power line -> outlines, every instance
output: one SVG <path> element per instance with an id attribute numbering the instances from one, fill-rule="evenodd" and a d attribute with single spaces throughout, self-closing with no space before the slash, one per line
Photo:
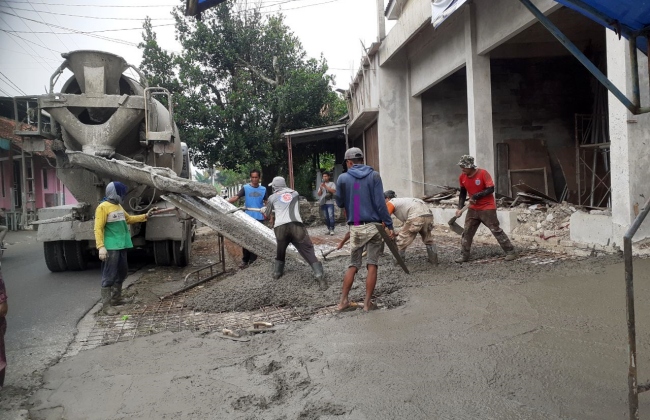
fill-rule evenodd
<path id="1" fill-rule="evenodd" d="M 52 12 L 34 9 L 33 11 L 48 14 L 63 16 L 82 18 L 88 19 L 109 20 L 134 21 L 144 21 L 146 18 L 133 18 L 111 17 L 102 17 L 92 16 L 78 15 L 62 13 Z M 150 18 L 150 20 L 155 21 L 171 21 L 175 19 L 171 18 Z M 9 6 L 4 6 L 0 5 L 0 7 L 10 7 L 13 11 L 18 10 L 23 11 L 32 12 L 32 10 L 20 8 L 16 8 Z M 39 13 L 39 17 L 44 20 L 44 19 Z"/>
<path id="2" fill-rule="evenodd" d="M 5 75 L 0 70 L 0 76 L 4 77 L 9 83 L 13 86 L 21 93 L 26 96 L 27 94 L 21 89 Z"/>
<path id="3" fill-rule="evenodd" d="M 112 38 L 99 35 L 83 33 L 83 32 L 78 30 L 48 23 L 29 18 L 24 17 L 0 10 L 0 14 L 3 14 L 17 17 L 21 19 L 38 23 L 51 27 L 59 29 L 71 31 L 77 34 L 81 34 L 87 36 L 95 38 L 118 43 L 131 46 L 137 46 L 137 44 L 127 41 L 115 38 Z"/>
<path id="4" fill-rule="evenodd" d="M 12 97 L 14 95 L 10 95 L 5 91 L 1 88 L 0 89 L 0 93 L 2 93 L 6 96 L 8 97 Z"/>
<path id="5" fill-rule="evenodd" d="M 107 29 L 91 31 L 66 32 L 58 32 L 56 33 L 66 35 L 73 34 L 87 34 L 107 32 L 132 31 L 130 30 L 143 30 L 143 27 L 136 27 L 132 28 Z M 50 33 L 52 32 L 40 31 L 6 31 L 4 32 L 21 33 Z M 174 26 L 174 23 L 166 24 L 152 25 L 153 28 L 157 27 L 161 27 Z"/>
<path id="6" fill-rule="evenodd" d="M 26 46 L 32 50 L 36 55 L 34 57 L 36 58 L 36 62 L 39 63 L 47 72 L 47 69 L 45 65 L 44 65 L 42 61 L 38 61 L 38 53 L 29 45 L 25 39 L 21 37 L 16 35 L 10 34 L 20 39 L 22 39 Z M 0 19 L 7 24 L 8 27 L 13 31 L 13 27 L 1 16 L 0 15 Z M 20 44 L 14 39 L 14 40 L 20 47 Z"/>
<path id="7" fill-rule="evenodd" d="M 43 40 L 41 39 L 39 35 L 35 35 L 36 39 L 38 39 L 43 45 L 45 44 Z M 24 22 L 20 22 L 25 26 L 31 31 L 32 29 L 27 23 L 23 21 Z M 16 13 L 15 10 L 14 13 Z"/>
<path id="8" fill-rule="evenodd" d="M 56 38 L 59 40 L 66 50 L 70 50 L 70 49 L 63 41 L 59 36 L 55 34 Z M 38 15 L 41 19 L 44 19 L 39 12 L 39 10 L 38 12 L 30 2 L 30 5 L 32 8 Z M 51 34 L 55 32 L 51 30 Z M 28 1 L 29 3 L 29 0 Z M 13 11 L 13 8 L 12 9 Z"/>
<path id="9" fill-rule="evenodd" d="M 9 49 L 0 47 L 0 50 L 2 50 L 17 54 L 26 55 L 27 55 L 34 58 L 39 58 L 55 62 L 60 62 L 63 60 L 56 60 L 51 58 L 43 57 L 36 57 L 31 54 L 27 53 L 23 51 L 16 51 Z M 10 31 L 3 31 L 6 32 L 11 35 Z"/>
<path id="10" fill-rule="evenodd" d="M 103 5 L 81 4 L 72 4 L 58 3 L 36 2 L 32 2 L 30 3 L 35 4 L 53 6 L 80 7 L 92 7 L 115 8 L 140 8 L 163 7 L 175 7 L 179 4 L 161 5 Z M 10 3 L 14 3 L 25 4 L 26 2 L 22 1 L 8 0 L 4 0 L 5 2 Z"/>
<path id="11" fill-rule="evenodd" d="M 62 54 L 62 52 L 53 49 L 40 44 L 30 40 L 24 38 L 11 32 L 7 31 L 3 29 L 0 29 L 0 31 L 7 33 L 12 36 L 16 37 L 24 41 L 25 42 L 33 44 L 40 47 L 44 49 L 46 49 L 59 54 Z M 33 50 L 35 54 L 38 54 L 35 50 L 31 49 Z"/>

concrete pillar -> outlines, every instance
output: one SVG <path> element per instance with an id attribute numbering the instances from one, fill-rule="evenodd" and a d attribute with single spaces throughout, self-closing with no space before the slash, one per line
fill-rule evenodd
<path id="1" fill-rule="evenodd" d="M 384 6 L 385 8 L 384 0 L 377 0 L 376 4 L 377 6 L 377 31 L 378 37 L 377 41 L 381 41 L 385 38 L 386 34 L 385 29 L 385 25 Z"/>
<path id="2" fill-rule="evenodd" d="M 647 152 L 650 141 L 650 114 L 636 115 L 630 113 L 610 92 L 608 98 L 609 118 L 611 174 L 612 202 L 612 226 L 613 240 L 617 245 L 622 246 L 622 237 L 645 202 L 650 196 L 650 157 Z M 606 30 L 606 37 L 608 78 L 631 99 L 632 89 L 628 43 L 625 39 L 619 40 L 612 30 Z M 647 106 L 650 102 L 648 71 L 648 61 L 639 55 L 639 73 L 641 97 L 641 106 Z M 650 236 L 650 220 L 646 220 L 633 239 L 636 241 Z"/>
<path id="3" fill-rule="evenodd" d="M 424 172 L 423 126 L 423 122 L 422 101 L 421 96 L 413 97 L 410 93 L 410 79 L 411 73 L 409 65 L 408 74 L 408 107 L 409 129 L 409 140 L 411 169 L 410 174 L 411 186 L 410 196 L 415 197 L 420 197 L 424 195 L 425 187 L 423 183 L 425 181 Z"/>
<path id="4" fill-rule="evenodd" d="M 397 195 L 404 197 L 412 194 L 411 165 L 410 125 L 411 125 L 409 108 L 410 102 L 410 94 L 407 79 L 408 69 L 406 57 L 400 57 L 382 66 L 378 74 L 379 78 L 379 113 L 377 122 L 378 128 L 379 161 L 380 171 L 384 188 L 396 191 Z"/>
<path id="5" fill-rule="evenodd" d="M 469 153 L 476 158 L 477 165 L 487 170 L 494 178 L 495 174 L 492 111 L 490 60 L 489 56 L 478 55 L 477 49 L 475 8 L 475 4 L 468 4 L 465 16 L 465 42 L 467 81 L 468 111 Z"/>

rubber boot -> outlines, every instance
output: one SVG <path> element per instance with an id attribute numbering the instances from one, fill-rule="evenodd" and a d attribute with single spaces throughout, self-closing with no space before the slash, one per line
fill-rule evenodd
<path id="1" fill-rule="evenodd" d="M 114 284 L 111 289 L 112 289 L 112 293 L 111 304 L 113 306 L 122 305 L 130 303 L 134 300 L 132 299 L 123 299 L 122 296 L 122 284 Z"/>
<path id="2" fill-rule="evenodd" d="M 517 252 L 513 250 L 513 251 L 506 252 L 505 261 L 511 261 L 515 260 L 518 256 Z"/>
<path id="3" fill-rule="evenodd" d="M 439 264 L 437 251 L 437 247 L 434 245 L 427 245 L 426 247 L 429 264 L 430 263 L 434 265 L 438 265 Z"/>
<path id="4" fill-rule="evenodd" d="M 402 260 L 403 261 L 405 261 L 405 250 L 398 250 L 398 253 Z M 394 262 L 394 265 L 399 265 L 399 264 L 396 258 L 393 258 Z"/>
<path id="5" fill-rule="evenodd" d="M 313 271 L 320 290 L 322 291 L 327 290 L 329 286 L 325 278 L 323 267 L 321 262 L 316 262 L 312 264 L 311 265 Z"/>
<path id="6" fill-rule="evenodd" d="M 469 260 L 469 255 L 470 254 L 462 253 L 461 257 L 455 260 L 456 263 L 461 263 L 468 262 Z"/>
<path id="7" fill-rule="evenodd" d="M 283 275 L 285 263 L 284 261 L 275 260 L 273 279 L 277 280 L 278 279 Z"/>
<path id="8" fill-rule="evenodd" d="M 113 316 L 119 313 L 116 309 L 111 306 L 112 291 L 112 287 L 102 287 L 101 290 L 102 307 L 101 312 L 106 315 Z"/>

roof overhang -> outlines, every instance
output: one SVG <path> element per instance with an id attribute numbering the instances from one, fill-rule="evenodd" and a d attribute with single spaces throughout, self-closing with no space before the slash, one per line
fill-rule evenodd
<path id="1" fill-rule="evenodd" d="M 292 145 L 329 140 L 334 139 L 338 139 L 340 135 L 344 136 L 347 124 L 337 124 L 328 126 L 292 131 L 283 133 L 283 136 L 290 139 Z"/>
<path id="2" fill-rule="evenodd" d="M 378 113 L 378 108 L 371 108 L 365 110 L 357 115 L 350 123 L 348 127 L 348 135 L 352 138 L 354 138 L 361 134 L 372 122 L 377 119 Z"/>
<path id="3" fill-rule="evenodd" d="M 389 20 L 395 20 L 399 19 L 399 17 L 404 6 L 408 0 L 389 0 L 388 4 L 384 12 L 385 17 Z"/>

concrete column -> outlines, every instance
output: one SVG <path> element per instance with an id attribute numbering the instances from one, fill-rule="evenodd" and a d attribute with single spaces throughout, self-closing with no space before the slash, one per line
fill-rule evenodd
<path id="1" fill-rule="evenodd" d="M 386 35 L 385 27 L 385 23 L 384 6 L 385 8 L 384 0 L 377 0 L 377 27 L 378 41 L 382 41 Z"/>
<path id="2" fill-rule="evenodd" d="M 378 74 L 379 78 L 379 113 L 377 122 L 378 126 L 379 160 L 380 171 L 385 189 L 392 189 L 400 196 L 404 197 L 410 195 L 412 191 L 410 178 L 412 174 L 411 167 L 410 124 L 409 97 L 410 97 L 406 74 L 408 73 L 407 58 L 401 57 L 382 66 Z"/>
<path id="3" fill-rule="evenodd" d="M 423 182 L 425 181 L 424 172 L 423 126 L 423 122 L 422 101 L 421 96 L 413 97 L 410 93 L 411 69 L 408 65 L 408 107 L 409 129 L 409 141 L 411 169 L 410 173 L 411 187 L 410 196 L 415 197 L 419 197 L 423 196 L 425 191 Z"/>
<path id="4" fill-rule="evenodd" d="M 612 202 L 612 229 L 613 241 L 622 247 L 622 237 L 645 202 L 650 196 L 650 157 L 646 151 L 650 142 L 650 115 L 646 114 L 636 116 L 630 113 L 610 92 L 608 98 L 609 118 L 611 174 Z M 613 31 L 607 30 L 606 37 L 608 78 L 631 99 L 632 89 L 628 43 L 625 39 L 619 40 Z M 648 106 L 650 99 L 647 60 L 639 56 L 639 75 L 642 106 Z M 634 241 L 650 237 L 650 220 L 646 220 L 634 238 Z"/>
<path id="5" fill-rule="evenodd" d="M 492 109 L 490 61 L 489 56 L 482 56 L 477 53 L 475 4 L 468 4 L 465 16 L 465 44 L 467 79 L 468 113 L 469 145 L 469 153 L 476 158 L 477 165 L 487 170 L 495 177 Z"/>

